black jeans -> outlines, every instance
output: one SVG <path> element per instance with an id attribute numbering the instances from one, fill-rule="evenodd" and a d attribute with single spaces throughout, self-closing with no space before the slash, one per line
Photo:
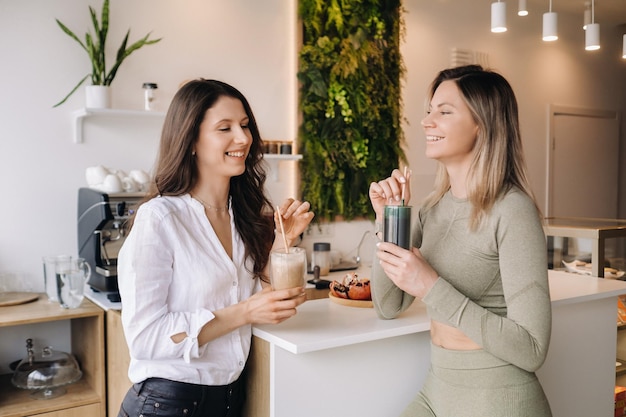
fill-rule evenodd
<path id="1" fill-rule="evenodd" d="M 173 381 L 159 378 L 150 378 L 140 383 L 134 384 L 127 393 L 122 403 L 118 417 L 151 417 L 155 416 L 170 417 L 240 417 L 245 399 L 245 386 L 243 376 L 231 384 L 222 386 L 206 386 Z"/>

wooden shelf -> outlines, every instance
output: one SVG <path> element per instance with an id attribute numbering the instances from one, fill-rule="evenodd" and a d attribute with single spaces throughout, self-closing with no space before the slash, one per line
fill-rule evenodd
<path id="1" fill-rule="evenodd" d="M 72 114 L 74 119 L 74 143 L 83 143 L 83 123 L 86 118 L 93 117 L 122 117 L 145 118 L 164 118 L 165 114 L 164 112 L 149 111 L 140 110 L 108 109 L 83 108 L 73 112 Z"/>
<path id="2" fill-rule="evenodd" d="M 40 294 L 39 299 L 30 303 L 0 308 L 0 337 L 2 337 L 2 330 L 12 326 L 17 326 L 47 322 L 69 320 L 71 329 L 71 352 L 79 362 L 83 375 L 78 382 L 65 386 L 66 394 L 47 400 L 38 400 L 31 397 L 33 391 L 14 387 L 11 382 L 11 374 L 0 375 L 0 417 L 21 417 L 51 413 L 55 417 L 70 417 L 86 415 L 97 417 L 104 417 L 106 408 L 105 398 L 104 327 L 104 311 L 87 299 L 77 309 L 63 309 L 58 303 L 50 302 L 45 294 Z"/>
<path id="3" fill-rule="evenodd" d="M 50 302 L 45 294 L 41 293 L 37 301 L 25 304 L 11 306 L 7 306 L 0 308 L 0 327 L 12 326 L 61 320 L 68 319 L 74 319 L 98 316 L 103 314 L 104 311 L 87 299 L 83 302 L 79 308 L 73 309 L 63 309 L 58 302 Z"/>
<path id="4" fill-rule="evenodd" d="M 27 415 L 33 415 L 48 412 L 64 410 L 70 408 L 99 403 L 101 398 L 96 391 L 90 387 L 86 381 L 82 379 L 75 383 L 63 387 L 67 392 L 63 395 L 55 398 L 44 400 L 32 399 L 31 394 L 35 391 L 21 389 L 14 387 L 11 382 L 11 374 L 0 375 L 0 416 L 5 417 L 17 417 Z"/>

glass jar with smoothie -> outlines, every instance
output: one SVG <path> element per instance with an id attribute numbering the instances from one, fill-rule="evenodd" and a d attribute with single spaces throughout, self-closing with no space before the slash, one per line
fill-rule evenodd
<path id="1" fill-rule="evenodd" d="M 306 252 L 303 248 L 293 247 L 286 252 L 284 248 L 273 250 L 270 254 L 270 281 L 272 289 L 277 290 L 305 286 L 305 278 L 307 261 Z"/>

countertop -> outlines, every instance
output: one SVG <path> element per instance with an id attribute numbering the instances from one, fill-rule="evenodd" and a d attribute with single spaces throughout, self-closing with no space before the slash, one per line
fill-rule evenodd
<path id="1" fill-rule="evenodd" d="M 93 290 L 88 284 L 85 289 L 85 296 L 87 298 L 106 311 L 111 310 L 122 310 L 122 302 L 112 302 L 107 298 L 108 293 Z M 326 276 L 322 276 L 319 278 L 326 280 L 340 280 L 347 272 L 355 272 L 362 276 L 363 272 L 369 274 L 370 266 L 363 266 L 354 271 L 342 271 L 332 272 Z M 307 283 L 306 288 L 314 290 L 315 286 Z M 313 278 L 313 274 L 307 274 L 305 278 L 309 280 Z"/>
<path id="2" fill-rule="evenodd" d="M 85 297 L 87 298 L 104 310 L 106 311 L 111 310 L 122 310 L 122 302 L 111 302 L 107 297 L 107 293 L 93 290 L 88 284 L 85 289 Z"/>
<path id="3" fill-rule="evenodd" d="M 258 325 L 253 327 L 253 335 L 295 354 L 310 352 L 414 333 L 428 331 L 430 327 L 425 305 L 417 299 L 411 307 L 393 320 L 383 320 L 378 318 L 373 308 L 362 308 L 350 307 L 337 304 L 328 299 L 306 301 L 298 309 L 298 315 L 278 325 Z M 549 282 L 553 306 L 585 302 L 626 294 L 626 282 L 579 275 L 563 271 L 549 270 Z M 362 276 L 367 276 L 368 270 L 359 271 Z"/>
<path id="4" fill-rule="evenodd" d="M 626 281 L 603 278 L 599 278 L 582 275 L 561 270 L 549 270 L 549 280 L 552 304 L 554 306 L 569 304 L 600 299 L 626 294 Z"/>
<path id="5" fill-rule="evenodd" d="M 393 320 L 383 320 L 378 318 L 373 308 L 357 308 L 337 304 L 328 299 L 308 300 L 299 307 L 296 316 L 278 325 L 258 325 L 253 327 L 253 335 L 276 345 L 292 353 L 298 354 L 360 343 L 420 332 L 429 331 L 430 325 L 425 305 L 417 299 L 411 307 Z M 549 270 L 549 277 L 552 305 L 557 306 L 596 300 L 626 294 L 626 281 L 591 277 L 558 270 Z M 105 294 L 88 289 L 85 296 L 105 310 L 114 309 L 121 309 L 121 303 L 112 303 L 108 301 Z M 364 266 L 355 271 L 360 277 L 369 277 L 370 267 Z M 328 280 L 339 279 L 347 272 L 335 272 L 321 278 Z"/>

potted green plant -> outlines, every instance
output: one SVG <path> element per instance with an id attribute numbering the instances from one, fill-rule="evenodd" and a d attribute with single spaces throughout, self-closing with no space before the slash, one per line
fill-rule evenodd
<path id="1" fill-rule="evenodd" d="M 62 104 L 90 77 L 92 86 L 110 86 L 116 75 L 119 68 L 122 63 L 130 54 L 144 46 L 159 42 L 163 38 L 155 39 L 149 39 L 150 33 L 127 47 L 130 30 L 129 28 L 117 52 L 114 65 L 107 71 L 105 48 L 109 25 L 109 0 L 104 0 L 101 13 L 101 19 L 99 21 L 95 10 L 90 6 L 89 7 L 94 34 L 88 31 L 85 35 L 85 41 L 81 41 L 78 36 L 59 20 L 55 19 L 57 23 L 64 32 L 78 43 L 87 53 L 92 66 L 91 72 L 81 79 L 77 85 L 59 102 L 52 107 L 56 107 Z"/>

